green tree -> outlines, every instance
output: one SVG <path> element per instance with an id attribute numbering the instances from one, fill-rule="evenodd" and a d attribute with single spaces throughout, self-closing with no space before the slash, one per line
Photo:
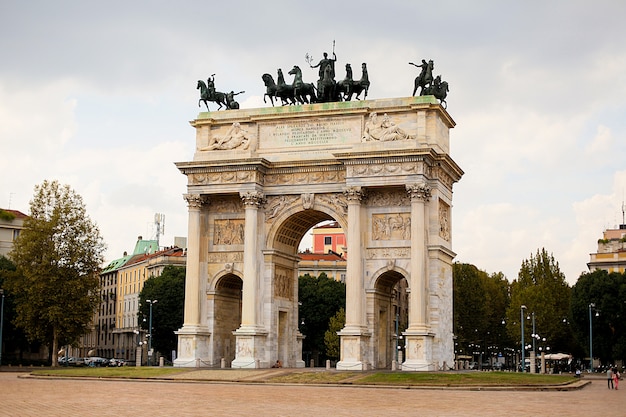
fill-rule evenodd
<path id="1" fill-rule="evenodd" d="M 177 337 L 174 332 L 183 326 L 184 315 L 185 267 L 166 266 L 160 276 L 152 276 L 146 281 L 140 294 L 139 321 L 144 329 L 149 333 L 149 322 L 150 304 L 145 300 L 157 300 L 152 309 L 152 346 L 154 350 L 169 356 L 177 347 Z"/>
<path id="2" fill-rule="evenodd" d="M 462 263 L 455 263 L 453 266 L 453 291 L 454 305 L 453 318 L 454 331 L 458 341 L 461 345 L 461 349 L 466 350 L 468 344 L 477 342 L 487 330 L 488 326 L 486 317 L 487 309 L 485 302 L 485 298 L 484 283 L 487 273 L 480 270 L 474 265 Z"/>
<path id="3" fill-rule="evenodd" d="M 507 312 L 507 330 L 511 338 L 517 342 L 518 350 L 521 343 L 521 323 L 522 316 L 521 305 L 526 307 L 523 315 L 525 322 L 525 344 L 532 344 L 532 317 L 534 312 L 535 326 L 535 332 L 540 338 L 534 338 L 538 353 L 540 347 L 546 346 L 550 347 L 552 352 L 561 351 L 569 352 L 573 350 L 571 332 L 566 320 L 569 315 L 571 290 L 553 255 L 542 248 L 528 259 L 523 261 L 517 279 L 511 283 L 511 302 Z"/>
<path id="4" fill-rule="evenodd" d="M 597 270 L 590 273 L 583 273 L 572 288 L 571 309 L 571 325 L 577 341 L 583 346 L 583 350 L 588 357 L 589 353 L 589 307 L 592 303 L 591 313 L 593 338 L 593 356 L 598 357 L 603 364 L 611 364 L 618 360 L 626 359 L 626 323 L 624 319 L 626 315 L 626 274 L 614 272 L 610 273 L 604 270 Z"/>
<path id="5" fill-rule="evenodd" d="M 15 304 L 11 294 L 5 291 L 4 304 L 4 316 L 2 346 L 3 350 L 2 359 L 2 364 L 13 363 L 17 364 L 21 362 L 24 352 L 28 352 L 34 349 L 38 349 L 38 343 L 30 346 L 26 337 L 22 329 L 16 327 L 13 322 L 15 315 Z M 0 288 L 6 288 L 6 283 L 10 275 L 15 273 L 16 268 L 14 263 L 9 259 L 4 256 L 0 256 Z M 12 355 L 17 351 L 17 356 Z"/>
<path id="6" fill-rule="evenodd" d="M 300 330 L 305 337 L 303 344 L 303 351 L 308 351 L 314 356 L 321 355 L 320 360 L 324 359 L 326 349 L 325 348 L 324 337 L 325 333 L 328 328 L 330 318 L 334 316 L 340 308 L 345 307 L 345 284 L 330 278 L 325 273 L 321 273 L 319 277 L 313 277 L 308 274 L 299 277 L 299 300 L 301 304 L 299 311 L 299 317 L 301 321 Z"/>
<path id="7" fill-rule="evenodd" d="M 324 336 L 324 340 L 326 348 L 326 354 L 328 358 L 333 359 L 339 359 L 340 355 L 340 339 L 338 333 L 345 325 L 346 320 L 345 313 L 345 309 L 342 307 L 334 316 L 330 318 L 329 327 Z"/>
<path id="8" fill-rule="evenodd" d="M 99 272 L 105 247 L 97 227 L 88 216 L 81 197 L 67 185 L 62 186 L 56 181 L 45 181 L 36 187 L 33 199 L 30 204 L 30 215 L 24 222 L 24 228 L 14 243 L 14 248 L 10 255 L 16 266 L 16 271 L 7 281 L 7 287 L 14 298 L 16 310 L 15 324 L 24 330 L 29 340 L 46 343 L 50 350 L 53 366 L 57 365 L 57 353 L 60 345 L 75 343 L 86 331 L 98 304 Z"/>
<path id="9" fill-rule="evenodd" d="M 475 265 L 460 263 L 454 263 L 453 268 L 454 309 L 453 318 L 454 331 L 457 338 L 457 353 L 465 355 L 477 352 L 487 355 L 500 353 L 510 344 L 502 323 L 509 303 L 509 286 L 508 282 L 502 273 L 488 275 L 488 273 L 480 270 Z"/>

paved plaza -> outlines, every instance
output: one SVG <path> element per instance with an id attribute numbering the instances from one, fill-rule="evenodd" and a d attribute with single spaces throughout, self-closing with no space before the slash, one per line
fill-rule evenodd
<path id="1" fill-rule="evenodd" d="M 21 378 L 27 374 L 14 372 L 0 372 L 0 416 L 24 417 L 133 416 L 295 416 L 299 417 L 314 416 L 426 416 L 430 417 L 443 416 L 621 416 L 626 415 L 626 385 L 619 391 L 607 390 L 605 380 L 597 379 L 583 389 L 570 391 L 476 391 L 445 389 L 368 388 L 340 386 L 272 385 L 263 383 L 201 382 L 147 382 L 135 380 L 51 379 Z"/>

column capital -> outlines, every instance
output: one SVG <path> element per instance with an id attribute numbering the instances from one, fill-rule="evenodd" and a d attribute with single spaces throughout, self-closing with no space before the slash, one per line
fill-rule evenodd
<path id="1" fill-rule="evenodd" d="M 240 193 L 240 197 L 245 207 L 249 207 L 258 208 L 263 204 L 264 204 L 265 200 L 263 193 L 259 191 L 249 191 L 244 193 Z"/>
<path id="2" fill-rule="evenodd" d="M 207 204 L 208 204 L 209 200 L 207 196 L 199 194 L 184 194 L 183 197 L 186 202 L 187 200 L 188 207 L 191 208 L 196 208 L 198 209 Z"/>
<path id="3" fill-rule="evenodd" d="M 431 194 L 431 188 L 427 185 L 423 183 L 418 184 L 406 184 L 406 190 L 412 202 L 419 200 L 426 202 L 430 200 Z"/>
<path id="4" fill-rule="evenodd" d="M 343 192 L 346 197 L 349 203 L 359 203 L 364 199 L 366 194 L 364 190 L 360 187 L 349 187 Z"/>

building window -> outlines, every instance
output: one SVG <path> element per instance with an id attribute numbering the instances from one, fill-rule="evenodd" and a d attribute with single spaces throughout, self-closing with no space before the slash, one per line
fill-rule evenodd
<path id="1" fill-rule="evenodd" d="M 332 243 L 332 237 L 330 236 L 325 236 L 324 239 L 324 245 L 331 245 Z"/>
<path id="2" fill-rule="evenodd" d="M 13 232 L 13 240 L 15 240 L 19 237 L 20 233 L 20 230 L 14 229 Z"/>

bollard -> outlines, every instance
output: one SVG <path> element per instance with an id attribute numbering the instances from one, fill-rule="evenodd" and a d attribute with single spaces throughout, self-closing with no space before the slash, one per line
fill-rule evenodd
<path id="1" fill-rule="evenodd" d="M 220 365 L 221 369 L 225 369 L 226 367 L 226 362 L 225 358 L 222 357 L 220 363 Z"/>
<path id="2" fill-rule="evenodd" d="M 326 362 L 326 370 L 330 370 L 331 368 L 331 361 L 327 359 Z"/>
<path id="3" fill-rule="evenodd" d="M 396 371 L 397 369 L 397 364 L 396 360 L 392 360 L 391 369 L 392 371 Z"/>
<path id="4" fill-rule="evenodd" d="M 164 367 L 164 358 L 165 357 L 161 356 L 159 358 L 159 367 Z"/>
<path id="5" fill-rule="evenodd" d="M 314 359 L 311 359 L 310 362 L 310 367 L 313 368 L 315 367 L 315 363 Z"/>

